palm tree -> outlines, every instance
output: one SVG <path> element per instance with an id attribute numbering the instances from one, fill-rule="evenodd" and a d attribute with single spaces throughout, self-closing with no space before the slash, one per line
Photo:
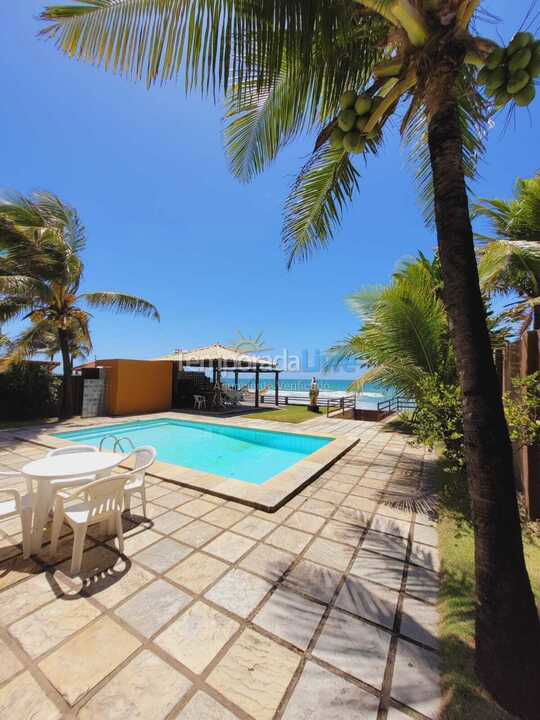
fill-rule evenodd
<path id="1" fill-rule="evenodd" d="M 421 382 L 426 375 L 436 374 L 442 382 L 455 383 L 457 379 L 455 364 L 450 342 L 446 313 L 438 292 L 440 288 L 440 267 L 437 257 L 431 262 L 421 254 L 417 260 L 404 262 L 389 284 L 381 287 L 364 288 L 347 297 L 348 305 L 362 323 L 360 332 L 331 347 L 328 368 L 338 367 L 343 361 L 353 358 L 359 360 L 367 370 L 352 384 L 351 389 L 361 389 L 366 382 L 377 382 L 384 386 L 392 388 L 409 398 L 416 398 Z"/>
<path id="2" fill-rule="evenodd" d="M 140 314 L 159 320 L 159 314 L 155 306 L 140 297 L 116 292 L 79 292 L 84 268 L 80 255 L 86 244 L 85 231 L 75 210 L 50 193 L 40 192 L 27 197 L 17 195 L 0 200 L 0 322 L 22 317 L 31 321 L 30 326 L 21 332 L 2 359 L 3 366 L 19 362 L 37 352 L 61 353 L 63 365 L 62 398 L 60 417 L 65 418 L 73 416 L 72 372 L 73 357 L 92 348 L 89 327 L 91 314 L 81 306 Z"/>
<path id="3" fill-rule="evenodd" d="M 483 199 L 473 207 L 475 214 L 488 219 L 492 228 L 493 236 L 477 235 L 477 239 L 481 244 L 479 270 L 481 283 L 487 292 L 517 293 L 523 300 L 514 306 L 514 315 L 525 316 L 522 325 L 524 330 L 532 323 L 534 329 L 540 330 L 540 171 L 534 177 L 526 180 L 518 179 L 516 183 L 515 197 L 511 200 Z"/>
<path id="4" fill-rule="evenodd" d="M 510 443 L 480 289 L 465 180 L 473 176 L 485 129 L 487 105 L 478 88 L 477 68 L 505 57 L 493 41 L 477 36 L 473 29 L 481 0 L 247 0 L 81 0 L 75 4 L 46 8 L 41 17 L 50 24 L 43 30 L 65 53 L 153 84 L 183 77 L 186 88 L 227 95 L 226 143 L 233 171 L 242 179 L 249 179 L 268 164 L 288 140 L 309 129 L 318 129 L 314 152 L 300 173 L 286 202 L 283 240 L 291 262 L 330 241 L 345 204 L 351 200 L 360 177 L 348 151 L 334 142 L 338 102 L 350 103 L 349 89 L 366 94 L 371 113 L 348 147 L 367 156 L 376 153 L 389 122 L 409 101 L 400 125 L 418 163 L 418 178 L 428 211 L 435 219 L 444 285 L 444 296 L 463 398 L 465 449 L 475 528 L 477 605 L 476 624 L 476 666 L 480 678 L 501 704 L 524 717 L 533 717 L 540 703 L 540 625 L 524 560 Z M 530 43 L 533 38 L 521 33 L 513 45 Z M 535 93 L 531 85 L 521 102 Z M 488 76 L 490 93 L 494 88 L 492 76 Z"/>

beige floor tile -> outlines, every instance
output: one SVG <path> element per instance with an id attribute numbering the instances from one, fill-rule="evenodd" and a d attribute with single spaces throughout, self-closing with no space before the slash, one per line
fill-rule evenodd
<path id="1" fill-rule="evenodd" d="M 155 633 L 191 602 L 193 598 L 164 580 L 158 579 L 138 592 L 116 609 L 115 613 L 138 632 L 148 638 Z"/>
<path id="2" fill-rule="evenodd" d="M 83 598 L 68 598 L 64 596 L 45 606 L 11 625 L 9 629 L 10 634 L 19 642 L 30 657 L 35 658 L 50 650 L 71 635 L 100 615 L 100 611 Z"/>
<path id="3" fill-rule="evenodd" d="M 405 596 L 403 604 L 400 631 L 401 634 L 436 650 L 439 646 L 438 638 L 439 618 L 437 607 L 432 604 L 426 603 L 411 597 Z"/>
<path id="4" fill-rule="evenodd" d="M 176 717 L 176 720 L 237 720 L 237 716 L 230 712 L 229 710 L 218 703 L 206 693 L 199 691 L 180 712 Z"/>
<path id="5" fill-rule="evenodd" d="M 92 582 L 85 583 L 83 593 L 87 597 L 92 597 L 109 609 L 120 602 L 152 581 L 156 577 L 150 571 L 139 565 L 119 556 L 117 561 L 113 567 L 107 569 L 96 575 Z"/>
<path id="6" fill-rule="evenodd" d="M 258 720 L 271 720 L 275 713 L 298 665 L 300 658 L 296 654 L 255 631 L 250 629 L 244 631 L 217 666 L 208 677 L 208 683 L 254 718 Z"/>
<path id="7" fill-rule="evenodd" d="M 257 511 L 253 514 L 256 516 L 274 523 L 278 524 L 286 520 L 293 511 L 293 507 L 287 504 L 276 511 L 277 512 L 269 513 L 262 511 Z"/>
<path id="8" fill-rule="evenodd" d="M 203 499 L 196 499 L 182 505 L 182 513 L 194 517 L 198 517 L 202 516 L 216 508 L 215 504 Z"/>
<path id="9" fill-rule="evenodd" d="M 404 569 L 404 563 L 396 558 L 392 558 L 362 550 L 361 549 L 354 560 L 350 571 L 352 575 L 362 579 L 380 584 L 395 590 L 399 591 L 401 586 Z"/>
<path id="10" fill-rule="evenodd" d="M 159 534 L 150 529 L 139 526 L 137 530 L 134 534 L 124 538 L 125 554 L 131 556 L 150 545 L 158 540 L 162 539 L 162 535 Z M 116 548 L 118 547 L 118 540 L 115 538 L 107 542 L 107 545 Z"/>
<path id="11" fill-rule="evenodd" d="M 241 561 L 240 566 L 245 569 L 250 570 L 268 579 L 273 582 L 279 580 L 294 561 L 296 557 L 290 553 L 265 545 L 258 545 Z"/>
<path id="12" fill-rule="evenodd" d="M 13 585 L 24 579 L 28 578 L 41 572 L 41 567 L 31 559 L 24 560 L 21 556 L 5 560 L 0 563 L 0 591 Z"/>
<path id="13" fill-rule="evenodd" d="M 253 623 L 265 629 L 269 632 L 283 639 L 302 650 L 306 650 L 320 621 L 325 608 L 321 605 L 306 599 L 288 589 L 277 589 L 253 618 Z"/>
<path id="14" fill-rule="evenodd" d="M 314 649 L 313 654 L 337 668 L 357 678 L 378 689 L 381 689 L 391 637 L 390 633 L 384 631 L 361 620 L 333 610 L 327 619 Z"/>
<path id="15" fill-rule="evenodd" d="M 284 580 L 284 584 L 298 592 L 306 594 L 316 599 L 325 603 L 329 603 L 334 594 L 337 586 L 342 577 L 342 573 L 336 570 L 305 560 L 301 560 L 288 574 Z"/>
<path id="16" fill-rule="evenodd" d="M 181 505 L 188 502 L 192 501 L 193 498 L 190 496 L 181 492 L 176 492 L 174 491 L 160 496 L 156 498 L 155 503 L 164 507 L 171 509 L 177 508 Z"/>
<path id="17" fill-rule="evenodd" d="M 155 643 L 195 673 L 201 673 L 237 630 L 239 626 L 237 622 L 202 602 L 196 602 L 178 618 L 162 633 L 155 638 Z"/>
<path id="18" fill-rule="evenodd" d="M 391 696 L 400 702 L 411 707 L 429 718 L 438 718 L 441 705 L 441 696 L 439 666 L 439 659 L 436 653 L 423 649 L 404 640 L 399 640 L 397 648 L 391 692 Z"/>
<path id="19" fill-rule="evenodd" d="M 321 535 L 333 541 L 349 545 L 354 548 L 357 547 L 362 537 L 366 531 L 366 527 L 353 523 L 334 519 L 330 519 L 321 531 Z"/>
<path id="20" fill-rule="evenodd" d="M 342 571 L 346 569 L 354 552 L 353 547 L 321 538 L 316 538 L 315 540 L 305 553 L 304 558 Z"/>
<path id="21" fill-rule="evenodd" d="M 268 535 L 271 531 L 275 529 L 276 525 L 255 515 L 251 515 L 238 522 L 232 529 L 233 531 L 250 537 L 254 539 L 261 539 Z"/>
<path id="22" fill-rule="evenodd" d="M 255 541 L 228 531 L 226 531 L 215 539 L 205 546 L 205 551 L 230 562 L 235 562 L 254 546 Z"/>
<path id="23" fill-rule="evenodd" d="M 384 586 L 369 582 L 350 575 L 346 579 L 335 602 L 335 606 L 385 627 L 391 630 L 393 626 L 398 597 L 398 593 Z"/>
<path id="24" fill-rule="evenodd" d="M 410 562 L 432 571 L 439 572 L 440 568 L 440 558 L 438 548 L 416 542 L 413 542 L 409 559 Z"/>
<path id="25" fill-rule="evenodd" d="M 406 593 L 416 597 L 422 600 L 433 604 L 437 602 L 440 583 L 439 575 L 435 572 L 418 566 L 410 565 L 408 567 L 406 586 Z"/>
<path id="26" fill-rule="evenodd" d="M 300 679 L 287 705 L 282 720 L 376 720 L 378 711 L 379 697 L 370 694 L 334 673 L 327 670 L 312 662 L 307 662 Z"/>
<path id="27" fill-rule="evenodd" d="M 170 510 L 165 513 L 155 518 L 152 525 L 153 529 L 164 534 L 170 534 L 189 524 L 193 519 L 192 517 L 173 510 Z"/>
<path id="28" fill-rule="evenodd" d="M 405 558 L 407 547 L 407 541 L 403 538 L 373 531 L 368 531 L 364 538 L 361 546 L 362 550 L 367 550 L 381 554 L 390 557 L 396 558 L 403 561 Z"/>
<path id="29" fill-rule="evenodd" d="M 4 641 L 0 640 L 0 683 L 4 682 L 23 669 L 23 666 L 16 656 Z"/>
<path id="30" fill-rule="evenodd" d="M 215 509 L 205 516 L 205 521 L 223 528 L 228 528 L 230 527 L 245 517 L 244 513 L 229 507 L 224 506 Z"/>
<path id="31" fill-rule="evenodd" d="M 205 598 L 244 618 L 252 612 L 272 587 L 270 583 L 258 577 L 239 568 L 233 568 L 206 593 Z"/>
<path id="32" fill-rule="evenodd" d="M 146 548 L 133 557 L 134 559 L 158 573 L 164 573 L 181 560 L 185 558 L 193 551 L 191 547 L 185 545 L 171 538 L 165 538 Z"/>
<path id="33" fill-rule="evenodd" d="M 0 593 L 0 623 L 6 626 L 25 615 L 30 613 L 54 599 L 61 593 L 51 574 L 44 572 Z"/>
<path id="34" fill-rule="evenodd" d="M 45 659 L 39 665 L 40 669 L 70 705 L 74 705 L 86 693 L 106 677 L 141 645 L 136 638 L 108 617 L 102 617 L 75 636 Z"/>
<path id="35" fill-rule="evenodd" d="M 335 512 L 336 506 L 330 503 L 310 497 L 301 507 L 302 511 L 311 513 L 325 517 L 329 517 Z"/>
<path id="36" fill-rule="evenodd" d="M 0 717 L 13 720 L 61 720 L 62 714 L 54 704 L 46 695 L 29 673 L 25 672 L 0 689 Z"/>
<path id="37" fill-rule="evenodd" d="M 325 521 L 322 517 L 299 511 L 292 514 L 285 522 L 286 525 L 291 528 L 309 533 L 316 533 L 321 528 Z"/>
<path id="38" fill-rule="evenodd" d="M 216 558 L 197 552 L 196 552 L 180 563 L 167 573 L 167 577 L 195 593 L 201 593 L 231 566 Z"/>
<path id="39" fill-rule="evenodd" d="M 312 535 L 284 526 L 280 526 L 265 539 L 266 543 L 284 550 L 297 554 L 301 553 L 311 539 Z"/>
<path id="40" fill-rule="evenodd" d="M 176 532 L 172 534 L 172 537 L 181 542 L 197 548 L 201 547 L 218 535 L 222 529 L 209 524 L 202 520 L 194 520 L 188 525 L 180 529 Z"/>
<path id="41" fill-rule="evenodd" d="M 145 650 L 135 657 L 82 708 L 78 716 L 82 720 L 163 720 L 191 687 L 189 680 L 149 650 Z"/>

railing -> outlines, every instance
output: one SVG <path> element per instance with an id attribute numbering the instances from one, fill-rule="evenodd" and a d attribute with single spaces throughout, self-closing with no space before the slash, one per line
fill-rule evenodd
<path id="1" fill-rule="evenodd" d="M 99 444 L 99 450 L 102 451 L 104 442 L 109 438 L 114 440 L 112 451 L 116 452 L 118 447 L 121 452 L 126 452 L 122 446 L 122 441 L 127 441 L 130 445 L 132 450 L 136 449 L 132 440 L 128 437 L 122 437 L 120 438 L 116 435 L 109 433 L 102 438 Z"/>
<path id="2" fill-rule="evenodd" d="M 378 402 L 377 409 L 380 412 L 390 413 L 399 412 L 410 409 L 416 409 L 416 402 L 413 400 L 405 398 L 402 396 L 395 396 L 390 399 Z"/>
<path id="3" fill-rule="evenodd" d="M 318 400 L 317 405 L 324 411 L 325 409 L 327 414 L 340 409 L 343 413 L 347 410 L 354 410 L 356 402 L 355 394 L 334 398 L 323 398 Z M 304 406 L 310 404 L 310 400 L 309 393 L 296 393 L 293 395 L 284 395 L 280 394 L 278 397 L 278 405 L 300 405 Z M 268 398 L 268 401 L 275 405 L 275 394 L 270 392 L 266 395 L 260 395 L 259 400 L 260 404 L 267 402 L 264 398 Z"/>

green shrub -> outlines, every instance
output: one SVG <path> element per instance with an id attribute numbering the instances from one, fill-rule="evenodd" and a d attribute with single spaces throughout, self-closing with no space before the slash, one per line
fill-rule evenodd
<path id="1" fill-rule="evenodd" d="M 512 383 L 515 391 L 514 398 L 507 393 L 503 396 L 505 410 L 510 432 L 511 440 L 520 447 L 533 445 L 540 442 L 540 370 L 522 378 L 514 378 Z"/>
<path id="2" fill-rule="evenodd" d="M 23 363 L 12 366 L 4 372 L 0 373 L 0 421 L 12 421 L 38 419 L 57 415 L 58 404 L 59 378 L 55 377 L 45 368 L 39 364 L 29 363 Z"/>
<path id="3" fill-rule="evenodd" d="M 419 383 L 416 398 L 417 407 L 412 415 L 408 420 L 409 429 L 415 436 L 415 444 L 424 445 L 431 449 L 442 444 L 442 458 L 444 468 L 448 471 L 457 471 L 464 467 L 462 410 L 461 401 L 461 392 L 459 386 L 446 383 L 434 375 L 427 375 Z"/>

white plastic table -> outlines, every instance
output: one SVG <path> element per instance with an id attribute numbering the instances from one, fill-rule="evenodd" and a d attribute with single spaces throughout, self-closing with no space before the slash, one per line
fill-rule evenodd
<path id="1" fill-rule="evenodd" d="M 37 553 L 41 550 L 43 538 L 43 530 L 57 490 L 70 485 L 71 480 L 75 486 L 80 478 L 96 476 L 111 470 L 124 460 L 128 455 L 109 452 L 80 452 L 42 458 L 31 462 L 21 468 L 22 474 L 37 484 L 37 489 L 34 507 L 32 542 L 32 552 Z"/>

